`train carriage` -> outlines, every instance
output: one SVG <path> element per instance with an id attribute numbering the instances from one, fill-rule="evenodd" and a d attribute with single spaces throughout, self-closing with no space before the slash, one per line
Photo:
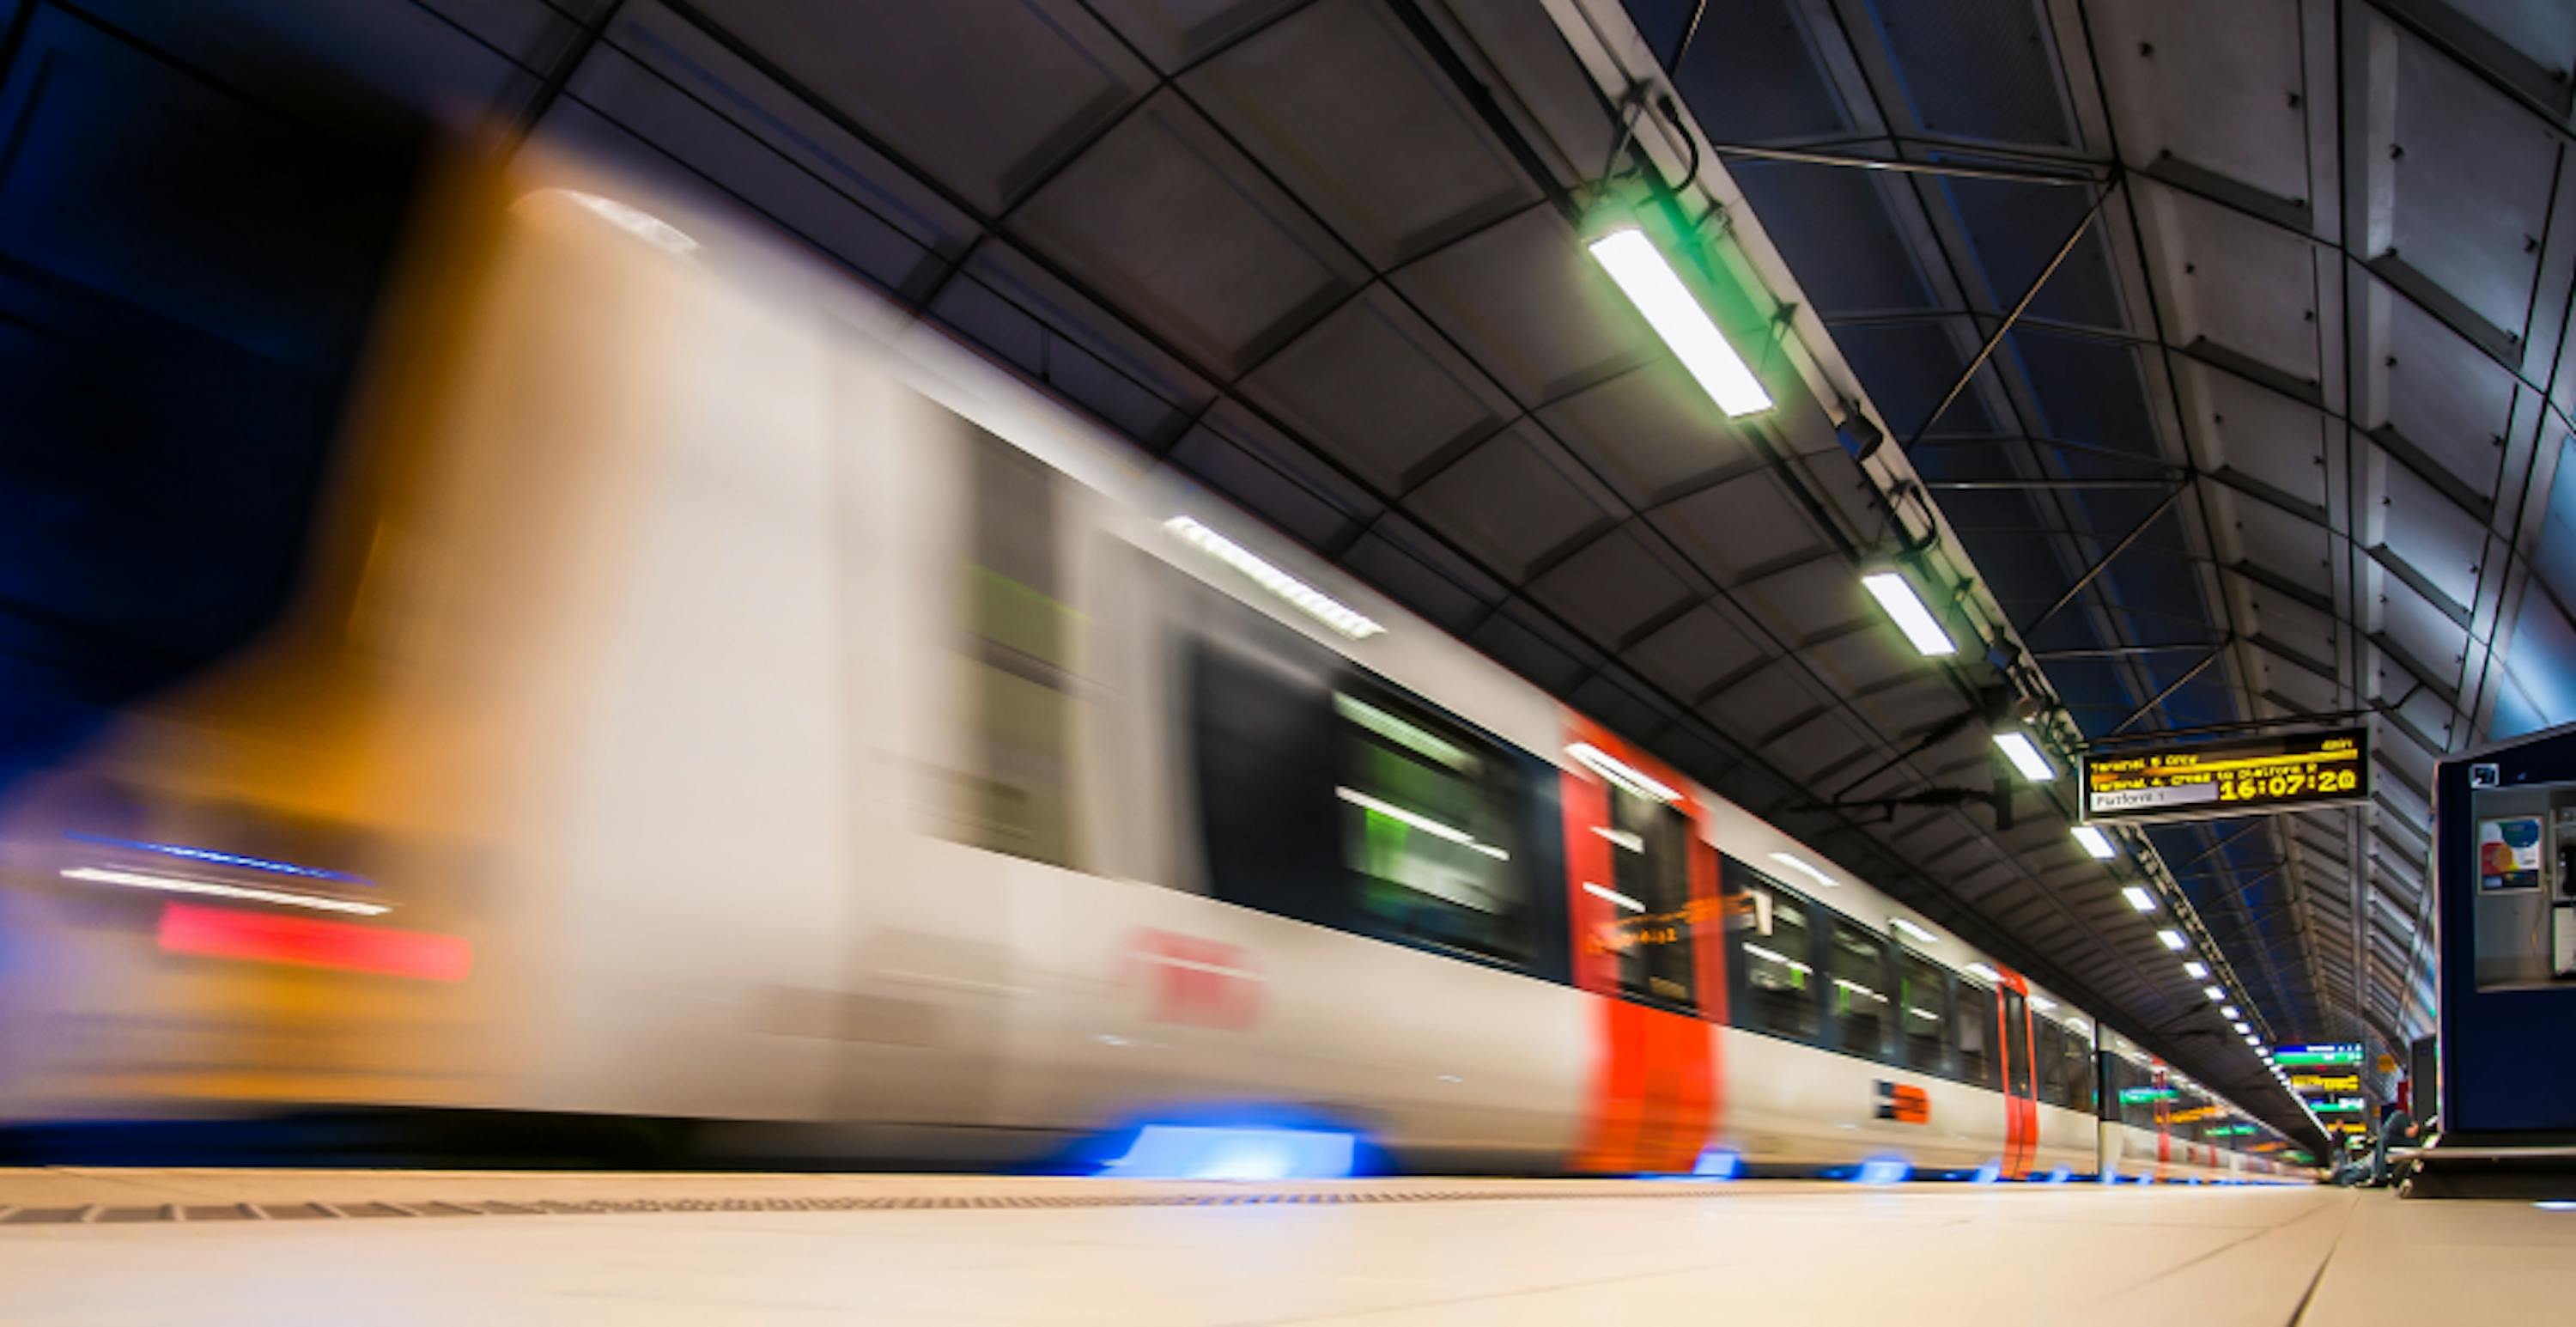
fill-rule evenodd
<path id="1" fill-rule="evenodd" d="M 114 725 L 79 755 L 11 794 L 0 854 L 0 1121 L 381 1105 L 814 1126 L 864 1158 L 1034 1165 L 1112 1139 L 1130 1173 L 1149 1165 L 1141 1136 L 1356 1138 L 1402 1167 L 1546 1172 L 2237 1179 L 2273 1171 L 2264 1157 L 2175 1126 L 2167 1097 L 2124 1111 L 2143 1054 L 2081 1011 L 1206 493 L 1053 399 L 690 201 L 562 165 L 517 177 L 416 274 L 359 423 L 304 598 L 255 649 Z M 1252 1169 L 1347 1163 L 1331 1143 L 1261 1152 Z M 1183 1145 L 1179 1170 L 1223 1174 L 1245 1163 Z"/>

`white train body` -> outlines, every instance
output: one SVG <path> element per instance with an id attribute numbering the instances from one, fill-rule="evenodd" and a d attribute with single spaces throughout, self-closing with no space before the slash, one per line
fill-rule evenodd
<path id="1" fill-rule="evenodd" d="M 619 187 L 566 175 L 494 215 L 472 297 L 376 395 L 367 453 L 327 529 L 313 594 L 267 644 L 116 728 L 11 799 L 0 891 L 0 1121 L 365 1103 L 834 1125 L 859 1153 L 1025 1163 L 1151 1120 L 1336 1120 L 1407 1165 L 1555 1171 L 1904 1168 L 2023 1177 L 2243 1178 L 2279 1169 L 2265 1156 L 2095 1117 L 2093 1018 L 1929 926 L 1861 880 L 1780 865 L 1823 860 L 1035 391 L 854 290 L 680 205 L 597 204 Z M 1371 747 L 1362 763 L 1442 791 L 1508 786 L 1564 817 L 1553 847 L 1496 800 L 1494 844 L 1346 783 L 1297 822 L 1343 836 L 1244 828 L 1280 799 L 1223 787 L 1220 729 L 1259 707 L 1200 703 L 1327 675 L 1349 741 L 1411 743 L 1429 775 Z M 1260 906 L 1265 856 L 1313 851 L 1380 873 L 1310 881 L 1341 924 Z M 1839 921 L 1878 936 L 1884 982 L 1839 975 L 1821 932 Z M 1315 615 L 1316 593 L 1384 628 L 1354 639 Z M 1659 912 L 1619 890 L 1620 868 L 1664 882 Z M 1616 789 L 1578 745 L 1673 796 Z M 1873 1018 L 1876 1054 L 1820 1046 Z M 1741 972 L 1747 944 L 1780 960 L 1769 978 Z M 2063 1062 L 2034 1073 L 2034 1035 Z"/>

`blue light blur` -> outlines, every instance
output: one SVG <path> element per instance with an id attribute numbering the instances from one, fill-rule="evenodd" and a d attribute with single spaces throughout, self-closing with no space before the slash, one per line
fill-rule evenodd
<path id="1" fill-rule="evenodd" d="M 1354 1171 L 1358 1140 L 1351 1133 L 1306 1129 L 1177 1125 L 1147 1125 L 1140 1128 L 1127 1153 L 1104 1164 L 1099 1174 L 1114 1178 L 1261 1181 L 1267 1180 L 1348 1178 Z"/>
<path id="2" fill-rule="evenodd" d="M 1971 1183 L 1983 1185 L 1996 1183 L 2001 1177 L 2000 1163 L 1989 1161 L 1975 1170 L 1969 1177 Z"/>
<path id="3" fill-rule="evenodd" d="M 1869 1159 L 1858 1168 L 1853 1177 L 1854 1182 L 1866 1185 L 1891 1185 L 1901 1183 L 1910 1177 L 1913 1168 L 1907 1160 L 1899 1156 L 1882 1156 Z"/>
<path id="4" fill-rule="evenodd" d="M 2040 1182 L 2053 1185 L 2061 1185 L 2067 1183 L 2071 1178 L 2071 1172 L 2069 1168 L 2061 1166 L 2052 1170 Z"/>
<path id="5" fill-rule="evenodd" d="M 2561 1199 L 2536 1201 L 2533 1206 L 2539 1210 L 2555 1212 L 2576 1211 L 2576 1200 L 2569 1200 Z"/>
<path id="6" fill-rule="evenodd" d="M 1691 1172 L 1694 1177 L 1715 1181 L 1731 1181 L 1740 1177 L 1742 1169 L 1742 1156 L 1731 1149 L 1709 1148 L 1701 1154 Z"/>
<path id="7" fill-rule="evenodd" d="M 361 876 L 337 871 L 183 845 L 132 840 L 77 832 L 66 832 L 65 838 L 78 842 L 160 854 L 196 861 L 233 866 L 291 876 L 371 886 L 376 882 Z"/>

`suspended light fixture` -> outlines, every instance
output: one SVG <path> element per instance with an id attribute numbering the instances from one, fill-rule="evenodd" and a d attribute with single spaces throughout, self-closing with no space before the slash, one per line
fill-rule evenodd
<path id="1" fill-rule="evenodd" d="M 2137 912 L 2146 913 L 2154 911 L 2157 905 L 2154 895 L 2146 889 L 2137 885 L 2129 885 L 2122 888 L 2123 897 Z"/>
<path id="2" fill-rule="evenodd" d="M 1593 238 L 1586 247 L 1694 378 L 1727 416 L 1742 416 L 1771 408 L 1771 396 L 1643 230 L 1628 224 Z"/>
<path id="3" fill-rule="evenodd" d="M 1889 568 L 1864 573 L 1861 580 L 1864 586 L 1915 649 L 1927 657 L 1948 656 L 1956 653 L 1956 644 L 1927 606 L 1909 577 L 1901 571 Z"/>
<path id="4" fill-rule="evenodd" d="M 1993 734 L 1994 743 L 2027 781 L 2042 783 L 2054 780 L 2057 772 L 2029 733 L 2016 729 Z"/>
<path id="5" fill-rule="evenodd" d="M 2117 848 L 2107 834 L 2097 826 L 2085 824 L 2073 826 L 2072 835 L 2081 844 L 2090 857 L 2101 860 L 2117 857 Z"/>

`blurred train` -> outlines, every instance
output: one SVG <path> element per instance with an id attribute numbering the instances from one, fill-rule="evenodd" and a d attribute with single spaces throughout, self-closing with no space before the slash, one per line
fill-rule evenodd
<path id="1" fill-rule="evenodd" d="M 1433 1170 L 2207 1180 L 2286 1177 L 2278 1139 L 2051 994 L 1146 458 L 1127 443 L 846 282 L 691 204 L 557 162 L 453 193 L 396 299 L 297 606 L 251 651 L 116 724 L 0 808 L 0 1124 L 366 1107 L 814 1126 L 852 1159 L 1032 1166 L 1091 1147 L 1112 1171 L 1246 1176 L 1338 1168 L 1360 1144 L 1392 1166 Z"/>

